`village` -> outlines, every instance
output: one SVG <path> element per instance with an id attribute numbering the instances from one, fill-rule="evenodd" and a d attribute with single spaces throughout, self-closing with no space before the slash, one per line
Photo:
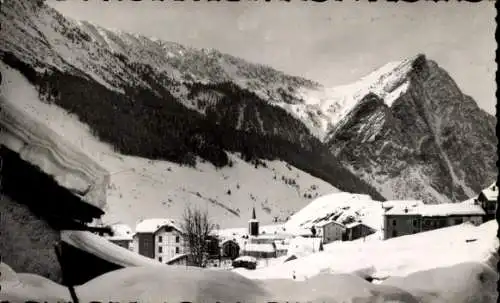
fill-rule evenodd
<path id="1" fill-rule="evenodd" d="M 227 269 L 242 267 L 250 270 L 296 259 L 323 250 L 325 245 L 335 242 L 353 241 L 360 239 L 364 241 L 382 240 L 458 225 L 468 222 L 476 226 L 495 218 L 499 188 L 494 184 L 479 193 L 477 197 L 459 203 L 425 204 L 419 200 L 371 202 L 368 212 L 357 219 L 352 214 L 342 213 L 351 207 L 334 202 L 344 199 L 348 203 L 363 205 L 355 199 L 363 200 L 363 195 L 337 193 L 318 198 L 292 216 L 288 221 L 282 224 L 260 226 L 257 214 L 254 207 L 247 228 L 239 228 L 212 230 L 206 238 L 204 267 Z M 140 255 L 168 265 L 192 265 L 185 233 L 182 228 L 182 222 L 167 218 L 149 218 L 141 221 L 135 226 L 135 230 L 124 224 L 111 225 L 112 235 L 101 234 L 106 240 Z M 359 214 L 359 208 L 355 213 Z"/>

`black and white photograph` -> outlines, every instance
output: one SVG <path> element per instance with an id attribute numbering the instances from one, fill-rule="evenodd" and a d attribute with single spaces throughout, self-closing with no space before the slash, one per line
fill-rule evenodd
<path id="1" fill-rule="evenodd" d="M 493 303 L 498 301 L 498 157 L 496 78 L 496 1 L 240 0 L 0 0 L 0 303 L 253 303 L 288 302 L 312 303 Z"/>

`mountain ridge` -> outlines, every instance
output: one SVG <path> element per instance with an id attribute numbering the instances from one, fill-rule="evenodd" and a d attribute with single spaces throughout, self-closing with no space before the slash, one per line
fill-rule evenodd
<path id="1" fill-rule="evenodd" d="M 490 129 L 494 118 L 477 109 L 474 101 L 460 92 L 459 88 L 435 67 L 433 62 L 422 55 L 388 63 L 355 83 L 333 88 L 299 77 L 290 76 L 266 66 L 256 64 L 216 51 L 194 50 L 173 42 L 159 42 L 137 35 L 123 33 L 119 35 L 87 22 L 69 20 L 42 2 L 16 1 L 7 2 L 0 15 L 13 21 L 2 27 L 0 54 L 4 63 L 22 73 L 37 90 L 41 102 L 64 109 L 88 127 L 92 136 L 113 146 L 114 152 L 147 159 L 169 161 L 196 168 L 203 161 L 213 163 L 215 171 L 231 167 L 235 155 L 258 168 L 268 161 L 283 161 L 294 167 L 329 183 L 338 190 L 371 195 L 375 199 L 423 199 L 427 202 L 438 203 L 463 200 L 490 183 L 496 172 L 493 165 L 496 138 Z M 453 110 L 458 122 L 450 114 L 450 121 L 440 122 L 432 112 L 438 110 L 444 113 L 446 109 Z M 474 152 L 465 160 L 451 150 L 461 144 Z M 458 109 L 462 100 L 473 118 L 471 123 Z M 112 52 L 119 46 L 130 51 L 131 56 Z M 442 106 L 436 106 L 435 100 L 441 100 Z"/>

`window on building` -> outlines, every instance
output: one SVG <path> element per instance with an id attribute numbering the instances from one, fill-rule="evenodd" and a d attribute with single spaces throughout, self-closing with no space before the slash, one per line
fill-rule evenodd
<path id="1" fill-rule="evenodd" d="M 159 236 L 158 238 L 158 242 L 161 243 L 162 243 L 162 236 Z"/>
<path id="2" fill-rule="evenodd" d="M 162 253 L 163 249 L 162 251 L 162 246 L 159 246 L 158 248 L 158 252 L 161 253 Z"/>
<path id="3" fill-rule="evenodd" d="M 416 227 L 418 226 L 418 220 L 415 220 L 414 218 L 413 222 L 413 226 Z"/>
<path id="4" fill-rule="evenodd" d="M 180 242 L 180 237 L 178 236 L 176 236 L 176 241 L 175 239 L 176 243 L 178 243 Z"/>
<path id="5" fill-rule="evenodd" d="M 162 262 L 162 257 L 159 257 L 158 260 L 160 262 Z"/>
<path id="6" fill-rule="evenodd" d="M 394 226 L 396 226 L 396 221 L 397 220 L 393 219 L 392 224 Z"/>
<path id="7" fill-rule="evenodd" d="M 175 253 L 178 254 L 180 251 L 179 247 L 176 247 L 175 249 Z"/>

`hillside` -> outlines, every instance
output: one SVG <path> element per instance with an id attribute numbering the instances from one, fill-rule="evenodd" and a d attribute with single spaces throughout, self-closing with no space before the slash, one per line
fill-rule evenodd
<path id="1" fill-rule="evenodd" d="M 233 165 L 218 169 L 211 164 L 200 160 L 196 167 L 192 167 L 171 162 L 124 155 L 113 151 L 112 147 L 96 139 L 87 127 L 58 106 L 40 101 L 36 89 L 16 70 L 1 64 L 3 78 L 1 95 L 5 103 L 1 114 L 5 115 L 10 107 L 21 109 L 29 120 L 36 121 L 50 127 L 54 132 L 63 137 L 72 145 L 80 149 L 110 172 L 110 177 L 103 220 L 109 223 L 122 222 L 134 227 L 137 220 L 148 217 L 181 216 L 185 205 L 189 204 L 208 209 L 213 219 L 223 227 L 246 224 L 251 215 L 252 206 L 257 207 L 260 221 L 267 222 L 286 219 L 290 212 L 300 208 L 311 199 L 337 189 L 325 182 L 301 171 L 281 161 L 260 160 L 257 164 L 247 163 L 235 154 L 228 154 Z M 16 89 L 23 86 L 23 90 Z"/>
<path id="2" fill-rule="evenodd" d="M 395 199 L 421 199 L 429 203 L 457 202 L 468 198 L 491 183 L 496 173 L 494 117 L 481 111 L 470 97 L 464 96 L 448 75 L 434 63 L 422 56 L 389 63 L 356 83 L 334 88 L 325 88 L 319 83 L 296 77 L 213 50 L 200 50 L 135 34 L 109 30 L 88 22 L 70 20 L 40 1 L 13 0 L 5 3 L 0 14 L 6 22 L 1 26 L 0 53 L 3 74 L 2 93 L 5 99 L 38 119 L 107 168 L 112 177 L 108 190 L 106 222 L 114 223 L 118 220 L 131 225 L 142 217 L 179 216 L 187 203 L 208 207 L 215 219 L 224 226 L 245 223 L 254 204 L 263 223 L 282 220 L 318 195 L 338 191 L 371 195 L 374 200 Z M 468 152 L 466 158 L 457 153 L 456 149 Z M 449 113 L 448 119 L 438 120 L 444 113 Z"/>

